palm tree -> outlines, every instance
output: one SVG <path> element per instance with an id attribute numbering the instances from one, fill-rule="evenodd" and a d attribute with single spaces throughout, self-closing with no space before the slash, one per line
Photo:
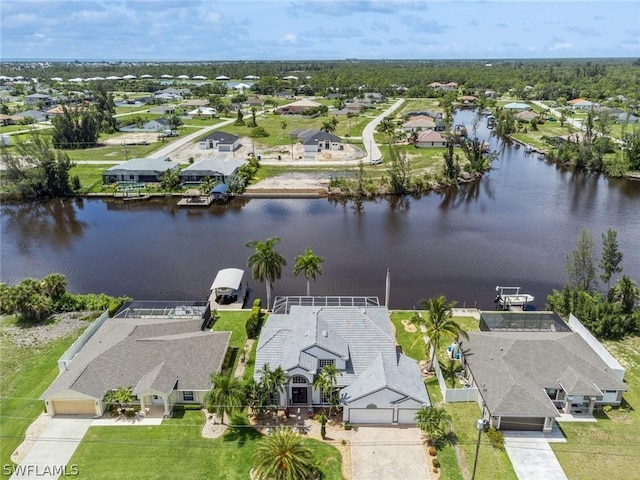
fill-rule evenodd
<path id="1" fill-rule="evenodd" d="M 320 130 L 328 133 L 332 133 L 334 132 L 336 127 L 333 123 L 332 121 L 323 121 Z"/>
<path id="2" fill-rule="evenodd" d="M 261 441 L 254 455 L 254 467 L 253 471 L 255 480 L 304 480 L 316 478 L 317 474 L 313 459 L 313 453 L 310 447 L 306 445 L 304 439 L 288 428 L 281 428 L 273 431 L 272 435 L 265 438 Z"/>
<path id="3" fill-rule="evenodd" d="M 262 369 L 258 372 L 260 376 L 260 382 L 269 397 L 269 398 L 276 394 L 281 392 L 286 384 L 287 380 L 287 376 L 281 365 L 272 370 L 270 368 L 269 363 L 265 363 Z"/>
<path id="4" fill-rule="evenodd" d="M 224 423 L 224 418 L 225 414 L 230 415 L 241 407 L 244 399 L 244 388 L 239 379 L 231 375 L 219 374 L 214 374 L 211 378 L 213 388 L 206 394 L 205 399 L 207 405 L 207 409 L 221 418 L 221 422 Z"/>
<path id="5" fill-rule="evenodd" d="M 329 397 L 329 416 L 331 417 L 333 408 L 339 406 L 339 398 L 337 394 L 337 381 L 338 371 L 334 364 L 328 364 L 323 367 L 319 374 L 315 379 L 313 384 L 313 388 L 321 391 L 324 397 Z"/>
<path id="6" fill-rule="evenodd" d="M 201 181 L 200 188 L 202 194 L 207 195 L 209 195 L 214 186 L 218 183 L 216 180 L 208 176 Z"/>
<path id="7" fill-rule="evenodd" d="M 279 253 L 274 250 L 275 245 L 282 240 L 278 237 L 270 237 L 265 242 L 253 241 L 247 242 L 246 246 L 256 250 L 248 259 L 248 265 L 252 270 L 252 274 L 253 278 L 259 281 L 263 281 L 266 283 L 267 305 L 267 309 L 270 309 L 271 301 L 271 291 L 272 283 L 277 279 L 281 278 L 282 271 L 282 267 L 287 265 L 286 259 Z"/>
<path id="8" fill-rule="evenodd" d="M 430 365 L 429 369 L 433 369 L 437 351 L 443 338 L 449 336 L 456 340 L 460 337 L 468 338 L 467 332 L 456 322 L 452 318 L 452 309 L 455 305 L 455 302 L 448 302 L 445 296 L 439 296 L 439 297 L 427 300 L 425 299 L 419 301 L 419 305 L 427 312 L 427 318 L 423 317 L 421 313 L 417 313 L 411 318 L 411 322 L 424 334 L 415 339 L 417 341 L 426 337 L 426 343 L 425 347 L 427 352 L 431 349 Z"/>
<path id="9" fill-rule="evenodd" d="M 324 261 L 324 257 L 320 256 L 314 255 L 311 248 L 307 248 L 304 255 L 298 255 L 296 258 L 296 262 L 292 272 L 296 276 L 302 272 L 306 280 L 307 288 L 307 296 L 310 296 L 310 279 L 316 280 L 316 275 L 321 275 L 323 272 L 322 264 Z"/>
<path id="10" fill-rule="evenodd" d="M 420 430 L 430 438 L 434 443 L 438 443 L 442 438 L 446 436 L 449 430 L 452 418 L 448 413 L 445 408 L 432 406 L 430 407 L 422 407 L 415 415 L 416 424 Z"/>
<path id="11" fill-rule="evenodd" d="M 117 405 L 117 410 L 125 409 L 135 398 L 132 392 L 132 387 L 121 387 L 116 390 L 112 390 L 106 393 L 102 400 L 111 406 Z"/>
<path id="12" fill-rule="evenodd" d="M 42 279 L 40 284 L 42 289 L 43 293 L 50 297 L 54 302 L 60 299 L 66 292 L 67 281 L 65 275 L 53 273 L 46 276 Z"/>

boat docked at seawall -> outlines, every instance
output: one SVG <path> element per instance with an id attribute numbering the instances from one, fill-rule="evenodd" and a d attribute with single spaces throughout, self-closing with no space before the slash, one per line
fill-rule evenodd
<path id="1" fill-rule="evenodd" d="M 498 293 L 494 301 L 502 310 L 525 310 L 530 303 L 534 301 L 534 296 L 525 293 L 521 293 L 521 287 L 510 287 L 496 286 L 496 291 Z"/>

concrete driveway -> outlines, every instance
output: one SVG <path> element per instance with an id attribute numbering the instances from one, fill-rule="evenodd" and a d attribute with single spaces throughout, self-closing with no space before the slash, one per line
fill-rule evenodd
<path id="1" fill-rule="evenodd" d="M 428 465 L 427 454 L 418 428 L 366 426 L 359 426 L 353 428 L 351 439 L 352 473 L 353 480 L 388 480 L 392 479 L 407 480 L 418 480 L 431 479 L 431 474 Z"/>
<path id="2" fill-rule="evenodd" d="M 11 476 L 11 480 L 18 479 L 23 480 L 27 479 L 50 480 L 57 479 L 65 472 L 73 475 L 74 471 L 82 470 L 80 465 L 76 467 L 67 465 L 80 442 L 86 433 L 93 420 L 91 417 L 85 418 L 79 418 L 75 416 L 56 416 L 50 420 L 26 455 L 23 461 L 15 469 L 15 473 Z"/>
<path id="3" fill-rule="evenodd" d="M 513 431 L 504 431 L 504 444 L 516 474 L 519 480 L 568 480 L 562 468 L 558 461 L 549 444 L 550 441 L 566 441 L 560 432 L 560 437 L 554 434 L 546 435 L 541 432 Z"/>

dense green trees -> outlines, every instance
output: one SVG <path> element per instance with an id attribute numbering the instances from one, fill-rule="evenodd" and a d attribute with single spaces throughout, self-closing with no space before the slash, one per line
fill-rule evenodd
<path id="1" fill-rule="evenodd" d="M 23 140 L 16 141 L 15 154 L 4 148 L 0 149 L 3 163 L 5 167 L 1 174 L 9 191 L 14 194 L 25 199 L 66 195 L 72 193 L 72 187 L 69 181 L 69 170 L 74 166 L 67 154 L 54 149 L 50 137 L 35 130 Z"/>
<path id="2" fill-rule="evenodd" d="M 66 291 L 67 282 L 64 275 L 54 273 L 46 276 L 40 280 L 28 278 L 15 285 L 11 286 L 0 282 L 0 314 L 17 314 L 23 321 L 32 322 L 40 322 L 45 320 L 54 313 L 88 310 L 99 311 L 109 310 L 113 314 L 127 298 L 125 297 L 116 298 L 103 294 L 72 294 Z"/>
<path id="3" fill-rule="evenodd" d="M 61 113 L 56 115 L 52 120 L 53 130 L 52 144 L 58 149 L 84 149 L 96 146 L 100 130 L 100 121 L 94 110 L 81 106 L 73 106 L 63 105 Z"/>
<path id="4" fill-rule="evenodd" d="M 567 270 L 569 281 L 561 291 L 555 290 L 547 297 L 547 308 L 556 312 L 566 318 L 571 312 L 596 336 L 604 338 L 621 338 L 629 334 L 640 331 L 640 311 L 636 307 L 640 297 L 640 293 L 636 284 L 629 276 L 624 275 L 609 289 L 610 281 L 613 275 L 622 271 L 620 265 L 623 255 L 618 246 L 616 232 L 610 229 L 602 234 L 603 248 L 599 264 L 602 280 L 607 282 L 607 291 L 603 293 L 596 290 L 596 260 L 591 233 L 585 227 L 579 235 L 576 246 L 571 255 L 567 255 Z"/>

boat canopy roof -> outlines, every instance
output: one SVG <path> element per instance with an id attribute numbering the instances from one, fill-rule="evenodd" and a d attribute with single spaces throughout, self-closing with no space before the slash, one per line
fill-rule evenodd
<path id="1" fill-rule="evenodd" d="M 220 270 L 217 274 L 211 287 L 211 290 L 222 289 L 231 289 L 238 290 L 242 282 L 244 272 L 242 269 L 232 268 L 228 268 L 226 269 Z"/>

